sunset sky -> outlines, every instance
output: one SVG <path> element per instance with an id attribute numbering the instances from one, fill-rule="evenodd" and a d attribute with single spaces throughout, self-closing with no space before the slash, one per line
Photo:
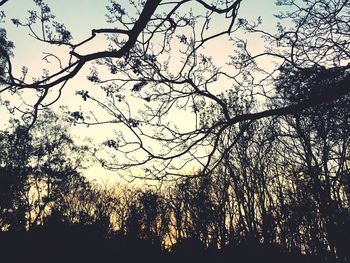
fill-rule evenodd
<path id="1" fill-rule="evenodd" d="M 54 48 L 47 45 L 44 45 L 33 39 L 28 34 L 28 30 L 24 28 L 18 28 L 9 21 L 12 18 L 17 18 L 23 20 L 28 16 L 27 10 L 35 9 L 33 2 L 28 0 L 10 0 L 2 7 L 6 15 L 6 23 L 2 25 L 6 28 L 9 40 L 13 41 L 15 45 L 13 62 L 15 71 L 20 72 L 21 66 L 28 66 L 30 76 L 40 75 L 44 67 L 52 67 L 42 60 L 43 52 L 52 52 L 64 59 L 67 49 L 63 48 Z M 106 17 L 105 17 L 107 1 L 97 0 L 75 0 L 71 1 L 65 0 L 58 1 L 50 0 L 46 3 L 51 7 L 52 13 L 56 16 L 56 20 L 64 23 L 73 36 L 73 42 L 78 42 L 89 37 L 93 28 L 98 28 L 113 27 L 113 25 L 106 23 Z M 262 28 L 271 30 L 276 22 L 273 14 L 278 12 L 273 0 L 264 1 L 250 0 L 244 0 L 239 11 L 238 17 L 250 20 L 256 20 L 258 16 L 261 16 L 263 21 Z M 65 88 L 61 99 L 52 107 L 57 110 L 60 105 L 67 105 L 72 111 L 88 107 L 91 111 L 91 106 L 85 103 L 75 95 L 75 90 L 85 89 L 89 90 L 96 89 L 85 77 L 89 72 L 89 67 L 93 65 L 91 64 L 85 66 L 78 76 L 71 80 Z M 113 134 L 113 128 L 109 127 L 105 128 L 100 126 L 87 128 L 79 125 L 72 128 L 72 133 L 79 138 L 79 142 L 85 137 L 92 138 L 94 143 L 97 145 Z M 212 55 L 214 60 L 219 63 L 224 67 L 231 50 L 230 42 L 221 40 L 213 40 L 208 46 L 206 51 Z M 114 180 L 111 172 L 104 171 L 99 165 L 95 165 L 89 169 L 84 173 L 90 178 L 99 178 L 99 180 Z M 108 43 L 102 35 L 91 44 L 84 46 L 82 53 L 93 52 L 97 50 L 103 50 L 107 47 Z M 9 115 L 4 107 L 0 107 L 0 112 L 1 116 L 0 121 L 0 128 L 6 127 Z M 257 39 L 253 42 L 249 42 L 252 50 L 258 50 L 263 48 L 261 40 Z M 193 124 L 193 118 L 182 118 L 180 121 L 184 126 Z M 224 25 L 223 21 L 213 21 L 212 27 L 220 27 Z M 127 6 L 127 1 L 118 1 L 121 5 L 126 7 L 129 12 L 133 12 Z M 58 62 L 51 60 L 52 65 Z M 131 106 L 138 107 L 138 105 L 132 105 Z M 194 9 L 198 6 L 193 5 Z"/>

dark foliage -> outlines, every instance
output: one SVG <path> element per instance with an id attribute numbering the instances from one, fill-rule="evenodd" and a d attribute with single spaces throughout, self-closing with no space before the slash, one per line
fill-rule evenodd
<path id="1" fill-rule="evenodd" d="M 241 0 L 223 1 L 129 1 L 137 13 L 135 17 L 114 0 L 107 7 L 107 21 L 116 27 L 92 29 L 92 35 L 80 43 L 73 43 L 73 37 L 64 24 L 57 22 L 48 5 L 41 0 L 33 0 L 38 11 L 30 11 L 28 20 L 11 19 L 15 26 L 29 29 L 35 39 L 50 45 L 63 46 L 70 51 L 65 66 L 56 54 L 47 54 L 59 61 L 60 69 L 51 76 L 46 69 L 40 78 L 25 79 L 29 69 L 22 68 L 22 76 L 15 78 L 12 66 L 13 44 L 7 40 L 5 29 L 0 29 L 0 92 L 18 96 L 21 102 L 25 92 L 34 91 L 36 96 L 33 105 L 23 103 L 18 108 L 7 101 L 2 102 L 11 112 L 20 111 L 24 122 L 12 121 L 9 129 L 0 133 L 0 260 L 38 262 L 124 262 L 329 262 L 344 263 L 350 261 L 350 149 L 349 22 L 350 3 L 346 0 L 280 0 L 276 3 L 292 9 L 275 16 L 281 21 L 288 19 L 288 29 L 279 23 L 274 34 L 259 29 L 260 19 L 254 25 L 243 19 L 236 20 Z M 157 180 L 164 184 L 158 189 L 104 188 L 88 181 L 80 173 L 89 157 L 89 147 L 76 145 L 68 132 L 68 125 L 46 107 L 60 99 L 65 84 L 79 73 L 84 65 L 96 61 L 88 80 L 95 85 L 101 85 L 103 96 L 86 90 L 76 92 L 88 107 L 96 103 L 105 113 L 103 122 L 93 112 L 69 111 L 69 120 L 74 124 L 93 125 L 97 124 L 120 125 L 129 132 L 129 137 L 120 132 L 105 141 L 112 160 L 100 160 L 105 167 L 123 171 L 142 166 L 144 174 L 130 177 Z M 215 66 L 212 58 L 200 52 L 207 42 L 227 35 L 237 49 L 225 67 Z M 237 31 L 261 35 L 268 45 L 260 54 L 252 55 L 245 40 L 230 36 Z M 183 130 L 167 121 L 170 115 L 189 108 L 195 121 L 191 131 Z M 108 50 L 79 54 L 80 47 L 94 39 L 99 34 L 109 34 L 110 44 Z M 180 48 L 179 69 L 171 69 L 173 40 Z M 228 27 L 217 32 L 209 24 L 219 16 L 228 21 Z M 181 13 L 187 2 L 194 2 L 204 13 Z M 258 59 L 274 57 L 276 66 L 266 71 Z M 136 116 L 129 102 L 130 98 L 146 103 Z M 214 92 L 218 79 L 230 84 L 226 92 Z M 113 76 L 107 77 L 99 71 L 104 68 Z M 39 33 L 32 27 L 36 23 L 41 24 Z M 57 97 L 52 101 L 48 100 L 55 91 Z M 92 153 L 98 159 L 96 148 Z M 0 22 L 5 16 L 1 11 Z M 189 167 L 197 172 L 189 173 Z"/>

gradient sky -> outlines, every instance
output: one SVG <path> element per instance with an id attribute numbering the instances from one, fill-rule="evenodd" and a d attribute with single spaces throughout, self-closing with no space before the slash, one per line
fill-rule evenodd
<path id="1" fill-rule="evenodd" d="M 16 47 L 14 51 L 14 66 L 18 72 L 24 64 L 34 73 L 40 74 L 43 67 L 45 67 L 45 63 L 41 60 L 43 51 L 47 50 L 55 52 L 62 55 L 66 50 L 53 49 L 30 38 L 27 30 L 20 28 L 16 28 L 13 24 L 8 22 L 10 18 L 18 18 L 23 20 L 27 15 L 27 10 L 36 8 L 31 0 L 10 0 L 2 7 L 5 12 L 7 23 L 3 25 L 6 29 L 8 33 L 8 38 L 14 42 Z M 47 0 L 46 2 L 51 7 L 52 13 L 56 15 L 56 20 L 65 24 L 68 29 L 72 32 L 74 42 L 78 42 L 88 37 L 91 33 L 92 28 L 111 27 L 112 25 L 106 23 L 105 11 L 108 1 L 102 0 Z M 274 0 L 243 0 L 238 16 L 250 20 L 255 19 L 260 15 L 263 20 L 263 29 L 270 29 L 275 25 L 276 21 L 273 15 L 278 10 L 274 4 Z M 91 83 L 86 80 L 86 76 L 89 71 L 89 66 L 85 66 L 84 70 L 73 80 L 69 84 L 65 89 L 64 94 L 56 107 L 61 104 L 78 109 L 80 101 L 75 95 L 75 90 L 91 88 Z M 92 137 L 96 143 L 100 143 L 112 134 L 112 130 L 108 131 L 95 128 L 76 127 L 72 129 L 74 135 L 80 135 Z M 94 166 L 85 173 L 91 178 L 95 178 L 97 174 L 106 174 L 103 180 L 110 180 L 111 174 L 105 172 L 97 166 Z M 221 49 L 215 49 L 216 44 L 214 41 L 214 50 L 220 62 L 225 60 L 228 50 L 224 51 L 225 43 L 220 43 Z M 103 49 L 106 43 L 102 37 L 89 46 L 86 51 L 99 49 Z M 7 125 L 7 114 L 3 107 L 0 110 L 0 129 Z M 128 1 L 118 1 L 122 6 L 126 5 Z M 256 41 L 257 49 L 262 42 Z M 220 27 L 221 23 L 219 22 L 214 25 Z"/>

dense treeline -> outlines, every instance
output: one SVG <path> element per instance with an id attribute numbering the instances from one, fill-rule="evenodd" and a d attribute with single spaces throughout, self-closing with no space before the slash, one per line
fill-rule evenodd
<path id="1" fill-rule="evenodd" d="M 237 16 L 242 0 L 220 1 L 130 1 L 131 7 L 138 11 L 132 14 L 115 1 L 111 1 L 106 16 L 111 28 L 92 29 L 92 35 L 79 43 L 72 42 L 72 35 L 63 23 L 56 21 L 49 6 L 41 0 L 34 0 L 36 10 L 29 11 L 28 20 L 10 19 L 16 27 L 26 28 L 35 39 L 46 44 L 66 47 L 67 58 L 44 52 L 44 60 L 55 59 L 60 68 L 43 70 L 42 76 L 31 77 L 30 68 L 22 67 L 18 76 L 13 57 L 14 44 L 7 39 L 6 30 L 0 27 L 0 93 L 10 96 L 10 100 L 0 99 L 0 103 L 12 113 L 22 115 L 22 122 L 12 120 L 8 129 L 0 132 L 0 260 L 6 262 L 105 262 L 109 261 L 220 262 L 333 262 L 342 263 L 350 261 L 350 162 L 349 19 L 350 4 L 348 0 L 279 0 L 275 3 L 289 10 L 277 14 L 277 33 L 262 30 L 260 16 L 255 23 Z M 108 125 L 118 131 L 99 148 L 109 157 L 99 159 L 100 163 L 112 170 L 143 168 L 144 173 L 137 178 L 159 180 L 158 188 L 138 189 L 120 185 L 103 187 L 88 180 L 81 174 L 97 154 L 86 145 L 78 145 L 69 133 L 69 124 L 47 108 L 60 100 L 64 86 L 87 64 L 96 61 L 87 80 L 102 88 L 103 94 L 90 90 L 75 91 L 86 103 L 89 112 L 78 110 L 65 115 L 75 125 Z M 206 43 L 215 40 L 225 49 L 221 38 L 227 34 L 233 48 L 224 64 L 215 65 Z M 100 34 L 109 33 L 107 50 L 99 49 L 80 55 L 80 49 Z M 195 117 L 192 130 L 180 129 L 169 118 L 184 111 L 189 112 Z M 255 52 L 240 32 L 263 37 L 266 48 Z M 0 22 L 7 24 L 5 12 L 0 10 Z M 223 27 L 214 27 L 211 21 L 222 21 Z M 102 112 L 92 110 L 96 104 Z M 0 7 L 8 1 L 0 1 Z"/>
<path id="2" fill-rule="evenodd" d="M 1 244 L 7 253 L 19 249 L 27 252 L 23 254 L 14 253 L 13 257 L 55 253 L 63 258 L 70 253 L 80 259 L 116 257 L 176 259 L 195 255 L 198 259 L 221 258 L 252 260 L 269 260 L 274 263 L 280 260 L 330 261 L 347 262 L 349 258 L 350 224 L 349 135 L 350 131 L 347 98 L 332 107 L 318 107 L 303 114 L 245 124 L 230 130 L 224 140 L 219 141 L 217 146 L 221 153 L 221 161 L 214 171 L 194 177 L 186 177 L 167 184 L 159 190 L 143 189 L 133 189 L 123 186 L 105 188 L 88 182 L 80 173 L 86 164 L 88 147 L 75 145 L 67 130 L 66 124 L 48 110 L 30 131 L 13 121 L 11 128 L 0 134 L 0 171 L 1 189 L 0 210 Z M 238 140 L 231 142 L 232 135 L 242 133 Z M 216 108 L 208 108 L 212 113 L 204 117 L 215 115 Z"/>

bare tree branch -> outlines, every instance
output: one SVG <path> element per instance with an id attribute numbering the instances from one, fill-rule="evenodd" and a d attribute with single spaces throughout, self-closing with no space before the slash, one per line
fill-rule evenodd
<path id="1" fill-rule="evenodd" d="M 8 3 L 8 0 L 1 0 L 0 2 L 0 6 L 4 5 L 7 1 Z"/>

